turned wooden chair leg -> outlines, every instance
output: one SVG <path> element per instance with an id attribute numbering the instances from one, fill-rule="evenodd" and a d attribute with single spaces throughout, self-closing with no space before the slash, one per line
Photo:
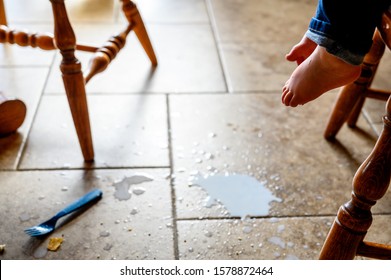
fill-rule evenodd
<path id="1" fill-rule="evenodd" d="M 54 29 L 54 38 L 57 46 L 61 53 L 63 58 L 60 67 L 65 88 L 74 123 L 85 162 L 94 160 L 94 155 L 89 117 L 86 94 L 85 88 L 85 84 L 80 61 L 75 57 L 76 39 L 74 32 L 67 16 L 64 0 L 51 0 L 54 18 L 55 31 Z"/>
<path id="2" fill-rule="evenodd" d="M 129 24 L 133 25 L 133 29 L 140 42 L 151 62 L 153 66 L 157 66 L 157 59 L 150 40 L 144 24 L 136 5 L 130 0 L 120 0 L 122 3 L 122 9 L 129 23 Z"/>
<path id="3" fill-rule="evenodd" d="M 372 46 L 368 54 L 365 56 L 360 77 L 353 83 L 345 86 L 341 90 L 329 118 L 328 123 L 324 132 L 324 137 L 329 140 L 333 140 L 344 123 L 347 121 L 349 126 L 354 127 L 355 125 L 364 102 L 365 97 L 369 90 L 381 58 L 384 55 L 385 45 L 382 39 L 380 33 L 377 31 L 374 36 Z"/>
<path id="4" fill-rule="evenodd" d="M 5 6 L 3 0 L 0 0 L 0 25 L 7 25 L 7 22 L 5 10 Z"/>
<path id="5" fill-rule="evenodd" d="M 380 255 L 376 246 L 372 246 L 362 242 L 372 222 L 371 208 L 377 201 L 383 197 L 387 190 L 390 182 L 391 168 L 391 96 L 386 105 L 387 115 L 383 118 L 384 126 L 383 130 L 372 152 L 359 168 L 353 180 L 353 188 L 352 199 L 340 208 L 335 221 L 328 235 L 324 244 L 320 255 L 320 259 L 352 259 L 357 255 L 364 255 L 370 257 L 382 257 L 388 260 L 391 256 L 391 252 L 384 245 L 384 251 L 380 245 Z M 373 253 L 367 248 L 369 247 L 373 249 Z M 390 252 L 385 254 L 387 250 Z"/>

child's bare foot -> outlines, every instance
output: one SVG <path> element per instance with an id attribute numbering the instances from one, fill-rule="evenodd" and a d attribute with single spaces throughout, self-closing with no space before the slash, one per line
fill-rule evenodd
<path id="1" fill-rule="evenodd" d="M 309 39 L 305 36 L 304 35 L 300 42 L 293 47 L 290 52 L 286 55 L 286 59 L 289 61 L 295 61 L 299 65 L 306 59 L 310 56 L 315 49 L 317 45 L 316 43 Z"/>
<path id="2" fill-rule="evenodd" d="M 318 46 L 312 54 L 302 63 L 296 68 L 283 88 L 282 99 L 282 103 L 288 106 L 295 107 L 298 105 L 302 105 L 317 98 L 324 93 L 330 90 L 352 82 L 357 79 L 361 72 L 361 68 L 362 67 L 350 64 L 327 52 L 325 48 Z"/>

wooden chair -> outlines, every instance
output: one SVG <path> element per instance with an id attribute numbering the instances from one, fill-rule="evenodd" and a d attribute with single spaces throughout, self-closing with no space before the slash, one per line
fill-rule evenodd
<path id="1" fill-rule="evenodd" d="M 367 232 L 370 228 L 372 221 L 371 207 L 385 195 L 390 184 L 391 164 L 391 98 L 389 93 L 373 90 L 369 88 L 378 64 L 386 46 L 391 50 L 391 33 L 389 29 L 391 22 L 391 16 L 389 12 L 384 14 L 382 24 L 375 33 L 372 49 L 365 58 L 361 76 L 358 80 L 342 89 L 332 113 L 325 134 L 326 139 L 332 139 L 346 119 L 352 125 L 357 118 L 366 97 L 388 99 L 386 106 L 386 114 L 383 118 L 384 127 L 370 155 L 362 164 L 354 176 L 352 197 L 350 201 L 340 207 L 337 216 L 327 237 L 320 254 L 320 259 L 352 259 L 358 256 L 380 259 L 391 259 L 391 245 L 368 242 L 364 240 Z"/>
<path id="2" fill-rule="evenodd" d="M 339 94 L 333 109 L 331 113 L 324 133 L 324 137 L 329 140 L 333 140 L 345 122 L 346 122 L 349 127 L 355 127 L 366 98 L 372 98 L 387 101 L 391 92 L 384 91 L 371 88 L 371 84 L 374 78 L 377 69 L 385 50 L 385 44 L 387 44 L 390 49 L 391 34 L 387 34 L 388 29 L 379 27 L 375 33 L 373 39 L 373 43 L 369 53 L 365 56 L 360 77 L 355 82 L 343 87 Z M 391 23 L 391 16 L 390 12 L 386 12 L 383 16 L 382 25 L 386 27 Z"/>
<path id="3" fill-rule="evenodd" d="M 122 10 L 127 19 L 128 23 L 125 29 L 117 35 L 113 36 L 101 47 L 97 47 L 77 44 L 74 31 L 68 17 L 64 0 L 48 0 L 51 2 L 54 19 L 54 35 L 46 34 L 29 33 L 12 29 L 7 26 L 7 22 L 6 13 L 3 0 L 0 0 L 0 43 L 6 43 L 15 44 L 22 46 L 37 47 L 44 50 L 59 50 L 62 56 L 62 61 L 60 67 L 65 88 L 74 123 L 85 162 L 94 160 L 94 154 L 87 103 L 85 85 L 93 76 L 105 70 L 110 63 L 124 46 L 129 33 L 133 30 L 148 56 L 153 66 L 157 66 L 157 60 L 142 19 L 136 5 L 130 0 L 120 0 L 122 3 Z M 75 55 L 75 50 L 85 51 L 94 53 L 92 57 L 89 65 L 85 73 L 82 72 L 81 64 Z"/>

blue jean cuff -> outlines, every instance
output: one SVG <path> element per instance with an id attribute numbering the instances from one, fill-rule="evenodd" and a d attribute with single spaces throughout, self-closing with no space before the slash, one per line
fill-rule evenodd
<path id="1" fill-rule="evenodd" d="M 355 65 L 360 65 L 363 61 L 365 55 L 354 53 L 351 52 L 342 46 L 336 41 L 328 37 L 322 32 L 318 30 L 314 30 L 310 27 L 306 33 L 306 37 L 313 41 L 318 45 L 324 47 L 326 51 L 335 56 L 350 64 Z"/>

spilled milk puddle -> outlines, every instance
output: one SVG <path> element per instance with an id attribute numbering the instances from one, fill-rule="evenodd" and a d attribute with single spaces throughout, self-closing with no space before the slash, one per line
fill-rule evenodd
<path id="1" fill-rule="evenodd" d="M 148 182 L 153 181 L 153 178 L 149 176 L 145 175 L 135 175 L 133 176 L 125 177 L 120 181 L 113 184 L 115 191 L 114 196 L 119 200 L 127 200 L 131 198 L 132 194 L 139 195 L 143 194 L 146 190 L 142 187 L 138 186 L 139 187 L 134 187 L 132 188 L 132 192 L 130 192 L 130 188 L 132 185 L 136 185 L 141 184 L 145 182 Z"/>
<path id="2" fill-rule="evenodd" d="M 209 208 L 217 204 L 222 204 L 231 216 L 238 216 L 243 218 L 247 216 L 264 216 L 268 215 L 270 208 L 270 203 L 273 201 L 281 202 L 282 200 L 274 195 L 265 185 L 265 183 L 259 181 L 253 177 L 247 175 L 237 174 L 222 175 L 216 174 L 208 176 L 196 175 L 191 177 L 189 181 L 191 186 L 196 186 L 200 187 L 206 191 L 208 196 L 205 206 Z M 132 195 L 141 195 L 146 191 L 143 187 L 134 185 L 139 185 L 145 182 L 149 182 L 155 180 L 150 175 L 134 175 L 133 176 L 125 177 L 121 180 L 112 184 L 115 189 L 114 197 L 121 201 L 130 199 Z"/>
<path id="3" fill-rule="evenodd" d="M 273 195 L 271 191 L 265 186 L 265 184 L 248 175 L 233 174 L 231 175 L 217 175 L 207 176 L 197 175 L 191 178 L 190 183 L 191 186 L 197 186 L 203 188 L 208 194 L 206 205 L 206 207 L 210 207 L 220 202 L 227 210 L 231 216 L 239 216 L 243 218 L 247 216 L 264 216 L 268 215 L 270 207 L 270 202 L 274 201 L 281 202 L 281 199 Z"/>

